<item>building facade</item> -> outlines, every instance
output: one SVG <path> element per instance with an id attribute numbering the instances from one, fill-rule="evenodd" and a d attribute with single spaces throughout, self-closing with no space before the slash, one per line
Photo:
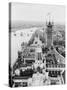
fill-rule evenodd
<path id="1" fill-rule="evenodd" d="M 45 83 L 42 85 L 50 85 L 59 84 L 57 85 L 62 84 L 66 83 L 65 82 L 64 78 L 65 76 L 65 58 L 57 52 L 54 46 L 53 45 L 52 33 L 53 31 L 53 23 L 49 21 L 46 26 L 46 32 L 45 32 L 47 37 L 48 38 L 44 38 L 43 34 L 42 36 L 38 33 L 36 37 L 36 35 L 26 44 L 28 45 L 23 44 L 25 45 L 22 45 L 22 47 L 21 51 L 18 52 L 18 57 L 15 63 L 12 68 L 12 77 L 13 85 L 14 87 L 19 86 L 29 86 L 29 82 L 28 82 L 31 77 L 32 80 L 33 74 L 34 76 L 37 71 L 38 66 L 41 70 L 40 74 L 44 74 L 42 75 L 49 78 L 47 78 L 47 83 L 46 83 L 45 79 L 43 83 Z M 45 73 L 45 74 L 42 72 L 43 70 Z M 45 42 L 45 39 L 46 39 L 47 42 Z M 31 79 L 31 83 L 33 83 L 32 81 Z M 44 29 L 43 32 L 44 34 Z"/>

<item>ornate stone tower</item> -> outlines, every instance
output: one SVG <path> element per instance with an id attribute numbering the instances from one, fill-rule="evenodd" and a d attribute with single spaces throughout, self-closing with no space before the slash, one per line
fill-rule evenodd
<path id="1" fill-rule="evenodd" d="M 53 42 L 52 37 L 53 26 L 53 22 L 48 21 L 50 22 L 46 23 L 47 28 L 46 28 L 47 40 L 47 47 L 49 47 L 53 44 L 52 40 Z"/>

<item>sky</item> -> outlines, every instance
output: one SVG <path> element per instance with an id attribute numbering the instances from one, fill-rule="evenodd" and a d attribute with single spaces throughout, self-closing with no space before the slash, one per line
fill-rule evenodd
<path id="1" fill-rule="evenodd" d="M 44 21 L 48 20 L 49 15 L 47 14 L 50 13 L 51 19 L 52 20 L 55 22 L 60 23 L 64 23 L 65 21 L 65 6 L 61 5 L 51 5 L 37 4 L 32 4 L 18 3 L 12 3 L 11 10 L 11 20 L 14 21 L 35 21 L 39 22 L 37 21 L 42 22 L 46 22 Z"/>

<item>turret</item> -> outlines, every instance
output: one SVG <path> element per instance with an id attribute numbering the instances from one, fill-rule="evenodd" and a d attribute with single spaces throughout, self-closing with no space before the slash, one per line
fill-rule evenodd
<path id="1" fill-rule="evenodd" d="M 52 36 L 53 26 L 53 22 L 49 21 L 50 22 L 46 22 L 46 28 L 47 40 L 47 47 L 48 47 L 52 46 L 53 42 Z"/>

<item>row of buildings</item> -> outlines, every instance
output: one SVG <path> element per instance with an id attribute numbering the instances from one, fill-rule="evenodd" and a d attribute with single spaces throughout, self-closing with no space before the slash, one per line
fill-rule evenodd
<path id="1" fill-rule="evenodd" d="M 18 57 L 12 68 L 11 75 L 12 86 L 28 86 L 28 79 L 31 78 L 32 78 L 33 74 L 37 72 L 36 71 L 35 69 L 38 67 L 40 67 L 40 68 L 45 70 L 46 74 L 48 71 L 48 76 L 50 79 L 50 83 L 51 81 L 50 85 L 59 84 L 64 84 L 65 82 L 65 59 L 62 55 L 57 52 L 53 44 L 53 34 L 52 36 L 53 31 L 53 27 L 54 23 L 49 21 L 49 22 L 46 23 L 46 28 L 42 28 L 42 30 L 39 30 L 35 31 L 35 32 L 32 36 L 28 43 L 22 43 L 21 46 L 21 51 L 18 51 Z"/>

